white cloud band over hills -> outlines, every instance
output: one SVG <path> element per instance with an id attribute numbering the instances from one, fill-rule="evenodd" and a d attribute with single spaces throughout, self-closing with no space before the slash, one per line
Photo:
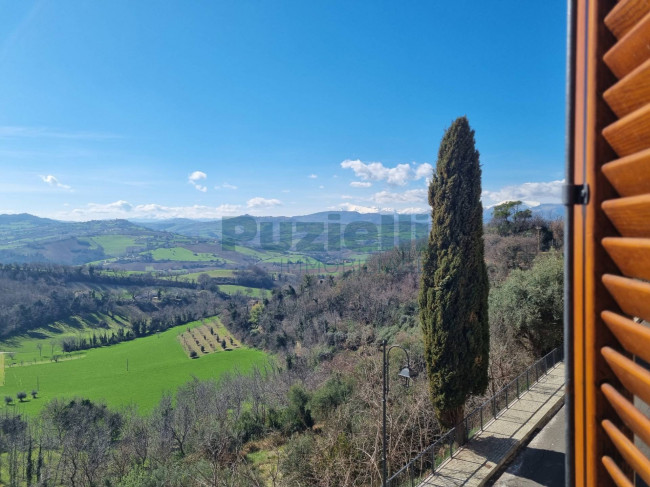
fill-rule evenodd
<path id="1" fill-rule="evenodd" d="M 79 221 L 85 221 L 95 219 L 113 219 L 117 218 L 130 219 L 150 219 L 154 220 L 176 218 L 203 219 L 217 219 L 226 216 L 234 216 L 243 213 L 242 205 L 223 204 L 215 207 L 201 205 L 185 206 L 167 206 L 154 203 L 135 205 L 123 200 L 119 200 L 108 204 L 89 203 L 85 207 L 73 209 L 63 214 L 57 215 L 58 218 Z"/>
<path id="2" fill-rule="evenodd" d="M 358 159 L 356 160 L 346 160 L 341 163 L 341 167 L 345 169 L 350 169 L 354 172 L 355 176 L 365 181 L 385 181 L 389 184 L 395 186 L 404 186 L 412 181 L 428 177 L 432 174 L 433 168 L 430 164 L 426 163 L 418 164 L 399 164 L 394 167 L 386 167 L 380 162 L 375 162 L 365 163 Z"/>
<path id="3" fill-rule="evenodd" d="M 562 187 L 565 183 L 564 179 L 547 182 L 528 182 L 518 185 L 514 185 L 506 186 L 496 191 L 484 190 L 482 194 L 483 203 L 485 207 L 490 207 L 508 201 L 515 201 L 519 200 L 530 206 L 535 206 L 550 203 L 556 204 L 561 203 L 561 199 Z"/>

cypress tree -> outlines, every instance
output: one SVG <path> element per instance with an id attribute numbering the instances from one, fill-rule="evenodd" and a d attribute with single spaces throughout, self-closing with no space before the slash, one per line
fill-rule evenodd
<path id="1" fill-rule="evenodd" d="M 425 345 L 425 357 L 433 406 L 442 424 L 451 428 L 463 419 L 465 401 L 470 394 L 479 394 L 485 391 L 488 381 L 489 337 L 488 312 L 488 281 L 484 255 L 481 191 L 481 172 L 478 152 L 475 148 L 474 132 L 465 116 L 454 121 L 444 134 L 439 149 L 437 163 L 428 191 L 429 203 L 432 207 L 432 225 L 427 248 L 424 255 L 419 299 L 421 323 Z"/>

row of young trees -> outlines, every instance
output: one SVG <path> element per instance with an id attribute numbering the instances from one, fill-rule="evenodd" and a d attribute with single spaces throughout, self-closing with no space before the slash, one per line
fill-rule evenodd
<path id="1" fill-rule="evenodd" d="M 66 351 L 82 349 L 116 343 L 123 340 L 151 334 L 186 322 L 216 314 L 226 296 L 219 293 L 218 289 L 205 289 L 193 283 L 175 283 L 164 280 L 154 280 L 154 285 L 146 285 L 148 278 L 136 277 L 104 278 L 88 268 L 82 271 L 63 266 L 5 265 L 0 267 L 0 330 L 0 336 L 21 333 L 59 321 L 75 323 L 81 320 L 89 326 L 98 328 L 94 337 L 71 339 L 65 342 Z M 106 320 L 114 319 L 125 324 L 123 328 L 110 332 Z"/>

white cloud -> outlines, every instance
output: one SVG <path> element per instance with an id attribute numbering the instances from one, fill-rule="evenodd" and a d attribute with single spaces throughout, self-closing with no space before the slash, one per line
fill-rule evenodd
<path id="1" fill-rule="evenodd" d="M 55 215 L 59 218 L 80 221 L 95 219 L 120 218 L 139 219 L 161 219 L 176 218 L 207 219 L 220 218 L 224 216 L 231 216 L 239 213 L 242 209 L 241 205 L 224 204 L 214 207 L 200 205 L 188 206 L 166 206 L 153 203 L 137 205 L 132 205 L 126 201 L 121 200 L 107 204 L 89 203 L 84 207 L 75 209 Z"/>
<path id="2" fill-rule="evenodd" d="M 207 192 L 207 187 L 199 183 L 199 181 L 205 180 L 207 177 L 206 173 L 199 171 L 193 171 L 188 177 L 188 182 L 194 186 L 196 190 L 203 192 Z"/>
<path id="3" fill-rule="evenodd" d="M 379 213 L 380 209 L 377 207 L 371 207 L 353 204 L 351 203 L 343 203 L 337 206 L 328 208 L 329 209 L 339 211 L 355 211 L 359 213 Z"/>
<path id="4" fill-rule="evenodd" d="M 363 188 L 367 188 L 372 186 L 372 183 L 370 182 L 354 181 L 350 183 L 351 188 L 352 187 Z"/>
<path id="5" fill-rule="evenodd" d="M 268 199 L 260 197 L 255 197 L 247 201 L 247 208 L 269 208 L 278 206 L 283 205 L 281 201 L 277 199 Z"/>
<path id="6" fill-rule="evenodd" d="M 89 203 L 85 210 L 74 209 L 73 212 L 77 212 L 84 211 L 91 214 L 104 214 L 127 213 L 131 212 L 133 210 L 133 206 L 125 200 L 120 200 L 115 202 L 107 204 L 103 204 Z"/>
<path id="7" fill-rule="evenodd" d="M 55 176 L 51 175 L 43 176 L 41 175 L 40 177 L 43 181 L 51 186 L 63 189 L 69 190 L 72 188 L 68 185 L 62 184 Z"/>
<path id="8" fill-rule="evenodd" d="M 408 207 L 410 208 L 405 208 L 397 210 L 397 213 L 402 214 L 426 214 L 430 212 L 431 210 L 430 208 L 414 207 Z"/>
<path id="9" fill-rule="evenodd" d="M 324 185 L 320 185 L 319 188 L 319 189 L 323 189 L 326 187 Z"/>
<path id="10" fill-rule="evenodd" d="M 548 182 L 527 182 L 520 185 L 516 185 L 506 186 L 496 191 L 485 190 L 482 194 L 482 198 L 485 206 L 489 207 L 507 201 L 515 201 L 519 200 L 530 206 L 535 206 L 546 203 L 561 203 L 562 186 L 564 185 L 564 180 L 557 180 Z"/>
<path id="11" fill-rule="evenodd" d="M 427 178 L 428 179 L 430 178 L 433 172 L 433 166 L 428 163 L 424 163 L 422 164 L 416 168 L 415 173 L 415 179 Z"/>
<path id="12" fill-rule="evenodd" d="M 384 166 L 381 162 L 375 162 L 365 163 L 360 160 L 346 160 L 341 163 L 341 167 L 345 169 L 352 169 L 355 175 L 364 181 L 386 181 L 388 184 L 396 186 L 405 186 L 409 181 L 416 180 L 426 177 L 432 170 L 432 166 L 427 163 L 417 165 L 413 162 L 413 167 L 408 164 L 399 164 L 392 168 Z"/>
<path id="13" fill-rule="evenodd" d="M 414 202 L 419 203 L 425 203 L 427 200 L 427 189 L 411 189 L 413 190 L 408 190 L 402 193 L 398 193 L 386 191 L 383 191 L 376 193 L 372 196 L 372 200 L 377 203 L 383 204 L 388 203 L 410 203 Z"/>
<path id="14" fill-rule="evenodd" d="M 319 177 L 315 174 L 310 174 L 308 177 L 311 179 L 315 179 Z"/>

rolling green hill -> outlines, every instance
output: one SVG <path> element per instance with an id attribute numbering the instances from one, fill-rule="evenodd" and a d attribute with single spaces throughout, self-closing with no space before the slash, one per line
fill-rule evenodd
<path id="1" fill-rule="evenodd" d="M 202 326 L 201 320 L 175 327 L 158 334 L 115 345 L 85 351 L 75 360 L 19 365 L 5 368 L 5 383 L 0 388 L 0 395 L 16 396 L 19 391 L 29 392 L 38 388 L 38 398 L 2 407 L 16 409 L 29 415 L 35 415 L 45 403 L 56 397 L 81 397 L 104 401 L 111 406 L 124 406 L 134 402 L 142 412 L 148 412 L 157 404 L 163 392 L 172 391 L 193 377 L 204 378 L 217 377 L 229 371 L 248 372 L 254 365 L 262 365 L 269 359 L 264 352 L 244 347 L 235 350 L 209 354 L 196 359 L 189 359 L 176 337 L 190 328 Z M 28 341 L 19 349 L 17 355 L 33 356 L 37 341 Z M 222 326 L 216 317 L 203 322 Z M 49 349 L 49 342 L 44 340 L 43 346 Z"/>

